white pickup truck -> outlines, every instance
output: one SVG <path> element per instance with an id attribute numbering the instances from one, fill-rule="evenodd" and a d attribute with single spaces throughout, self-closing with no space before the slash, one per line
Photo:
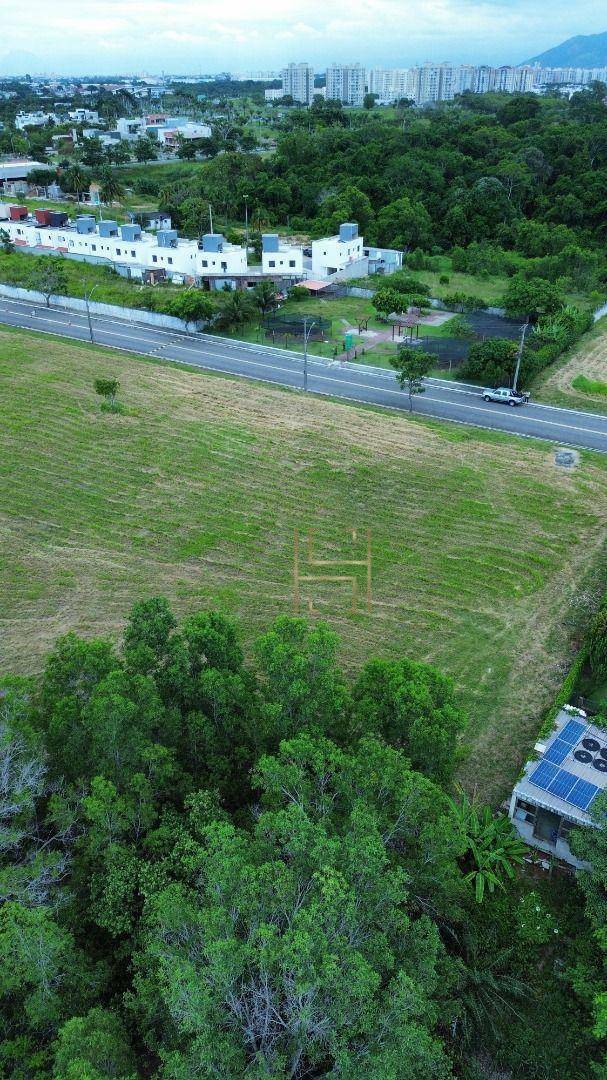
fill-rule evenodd
<path id="1" fill-rule="evenodd" d="M 506 404 L 513 407 L 517 405 L 522 405 L 528 403 L 530 394 L 526 392 L 515 391 L 510 388 L 500 387 L 495 388 L 485 388 L 483 391 L 483 397 L 486 402 L 496 402 Z"/>

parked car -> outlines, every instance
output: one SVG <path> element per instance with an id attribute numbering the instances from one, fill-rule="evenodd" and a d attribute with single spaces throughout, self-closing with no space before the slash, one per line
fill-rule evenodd
<path id="1" fill-rule="evenodd" d="M 486 402 L 490 401 L 507 404 L 511 406 L 526 404 L 529 400 L 529 393 L 516 391 L 510 388 L 500 387 L 494 388 L 485 388 L 483 391 L 483 397 Z"/>

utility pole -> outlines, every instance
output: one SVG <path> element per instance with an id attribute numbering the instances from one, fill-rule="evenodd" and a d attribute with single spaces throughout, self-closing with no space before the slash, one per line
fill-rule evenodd
<path id="1" fill-rule="evenodd" d="M 512 389 L 516 392 L 521 363 L 523 354 L 526 334 L 529 326 L 529 319 L 528 317 L 524 325 L 521 329 L 521 336 L 517 353 L 517 358 Z"/>
<path id="2" fill-rule="evenodd" d="M 303 386 L 304 392 L 307 392 L 308 384 L 308 371 L 307 367 L 308 355 L 308 345 L 309 335 L 315 324 L 315 320 L 311 322 L 308 329 L 307 317 L 304 315 L 304 355 L 303 378 Z"/>
<path id="3" fill-rule="evenodd" d="M 89 303 L 93 293 L 98 286 L 97 284 L 94 284 L 88 293 L 85 291 L 84 295 L 85 299 L 87 316 L 88 321 L 89 333 L 91 343 L 94 343 L 93 329 L 91 316 L 90 311 Z"/>
<path id="4" fill-rule="evenodd" d="M 249 238 L 248 210 L 248 202 L 249 196 L 245 194 L 244 198 L 245 206 L 245 242 L 248 250 Z"/>
<path id="5" fill-rule="evenodd" d="M 211 235 L 213 232 L 213 224 L 212 211 L 212 207 L 210 203 L 209 204 L 209 213 L 210 225 L 210 229 Z"/>

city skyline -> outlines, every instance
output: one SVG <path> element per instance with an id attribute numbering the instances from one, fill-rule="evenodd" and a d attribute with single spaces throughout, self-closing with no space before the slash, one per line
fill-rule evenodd
<path id="1" fill-rule="evenodd" d="M 4 0 L 5 47 L 0 56 L 0 75 L 49 72 L 59 75 L 108 75 L 147 70 L 189 74 L 258 68 L 280 69 L 289 59 L 306 59 L 320 71 L 333 62 L 361 61 L 367 67 L 408 67 L 425 62 L 451 59 L 459 63 L 518 64 L 576 34 L 604 32 L 606 19 L 596 4 L 583 0 L 574 9 L 564 0 L 555 0 L 547 22 L 543 0 L 429 0 L 422 12 L 409 0 L 337 0 L 328 8 L 311 8 L 301 0 L 267 0 L 255 9 L 239 0 L 220 12 L 209 3 L 187 0 L 133 0 L 127 6 L 117 0 L 99 0 L 93 11 L 71 0 L 57 0 L 50 19 L 40 0 L 32 0 L 25 23 L 18 0 Z M 33 39 L 30 26 L 44 23 L 44 34 Z"/>

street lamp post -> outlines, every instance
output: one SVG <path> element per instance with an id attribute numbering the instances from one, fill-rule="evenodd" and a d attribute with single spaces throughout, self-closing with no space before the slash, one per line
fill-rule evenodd
<path id="1" fill-rule="evenodd" d="M 303 386 L 304 392 L 307 392 L 308 384 L 308 372 L 307 368 L 308 354 L 308 342 L 311 331 L 315 325 L 315 321 L 312 321 L 308 328 L 307 317 L 304 316 L 304 355 L 303 378 Z"/>
<path id="2" fill-rule="evenodd" d="M 245 194 L 244 198 L 245 206 L 245 242 L 248 250 L 249 238 L 248 210 L 248 202 L 249 196 Z"/>
<path id="3" fill-rule="evenodd" d="M 90 339 L 91 343 L 95 343 L 94 342 L 93 330 L 89 304 L 93 293 L 98 286 L 98 284 L 94 284 L 87 294 L 86 289 L 84 294 L 85 300 L 89 331 Z"/>

